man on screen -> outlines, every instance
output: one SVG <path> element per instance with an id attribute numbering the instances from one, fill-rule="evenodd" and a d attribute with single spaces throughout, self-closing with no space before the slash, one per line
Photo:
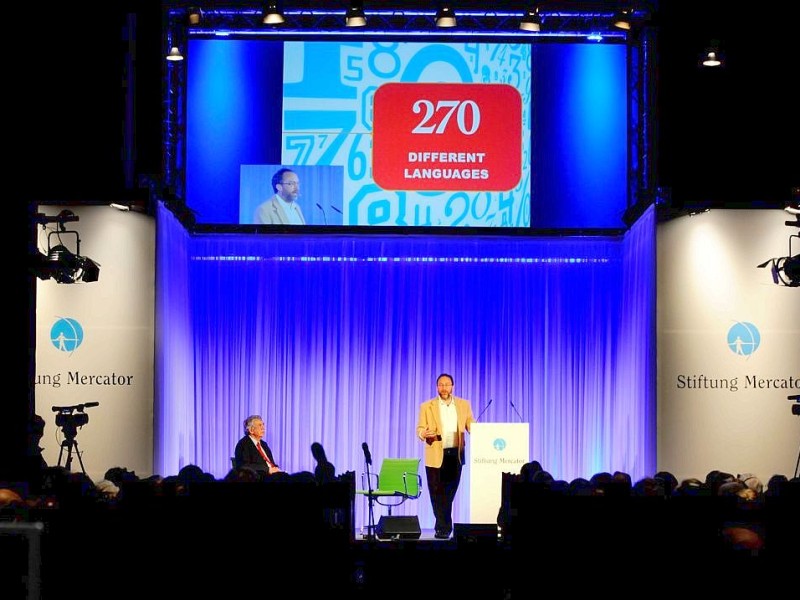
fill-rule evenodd
<path id="1" fill-rule="evenodd" d="M 256 209 L 254 217 L 254 224 L 305 225 L 305 220 L 298 204 L 300 182 L 297 174 L 288 168 L 281 168 L 273 176 L 271 182 L 275 194 L 268 200 L 260 204 Z"/>
<path id="2" fill-rule="evenodd" d="M 465 433 L 469 431 L 474 418 L 469 401 L 452 395 L 454 381 L 451 375 L 444 373 L 437 378 L 437 397 L 421 404 L 417 430 L 417 437 L 425 443 L 425 464 L 428 487 L 435 519 L 435 537 L 439 539 L 447 539 L 452 531 L 452 504 L 459 485 L 464 458 L 465 442 Z"/>

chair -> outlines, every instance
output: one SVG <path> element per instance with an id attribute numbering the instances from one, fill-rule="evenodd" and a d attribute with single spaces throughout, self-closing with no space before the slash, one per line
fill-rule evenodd
<path id="1" fill-rule="evenodd" d="M 407 500 L 420 498 L 421 492 L 421 477 L 418 473 L 420 458 L 385 458 L 382 463 L 380 470 L 376 477 L 373 472 L 372 476 L 377 478 L 376 484 L 371 491 L 367 489 L 357 490 L 356 493 L 366 496 L 370 500 L 389 508 L 388 513 L 391 517 L 391 511 L 393 507 L 398 506 Z"/>
<path id="2" fill-rule="evenodd" d="M 383 460 L 378 474 L 370 473 L 370 478 L 376 478 L 375 485 L 370 489 L 356 490 L 356 493 L 366 496 L 369 502 L 367 533 L 368 539 L 374 539 L 375 534 L 380 539 L 419 539 L 421 532 L 417 517 L 392 517 L 391 512 L 393 507 L 400 505 L 409 499 L 417 499 L 421 494 L 421 478 L 418 473 L 420 458 L 410 459 L 387 458 Z M 375 525 L 373 510 L 373 501 L 388 508 L 388 516 L 382 516 L 379 523 Z"/>

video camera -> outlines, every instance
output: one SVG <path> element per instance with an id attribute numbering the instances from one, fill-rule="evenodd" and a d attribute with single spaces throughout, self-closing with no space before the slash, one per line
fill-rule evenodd
<path id="1" fill-rule="evenodd" d="M 792 415 L 800 415 L 800 394 L 796 395 L 791 395 L 786 398 L 789 400 L 794 400 L 795 404 L 792 407 Z"/>
<path id="2" fill-rule="evenodd" d="M 92 407 L 99 406 L 99 402 L 90 402 L 81 404 L 61 407 L 55 406 L 52 407 L 53 412 L 59 413 L 56 416 L 56 425 L 62 428 L 69 438 L 71 432 L 73 438 L 77 428 L 82 426 L 88 423 L 89 418 L 88 414 L 85 414 L 84 409 Z"/>

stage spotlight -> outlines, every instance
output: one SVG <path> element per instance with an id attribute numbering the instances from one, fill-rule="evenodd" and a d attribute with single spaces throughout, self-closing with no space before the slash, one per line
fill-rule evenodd
<path id="1" fill-rule="evenodd" d="M 202 19 L 202 10 L 198 7 L 190 7 L 188 10 L 188 24 L 191 26 L 197 26 L 201 23 Z"/>
<path id="2" fill-rule="evenodd" d="M 794 255 L 785 257 L 773 258 L 759 265 L 758 268 L 765 268 L 769 265 L 774 284 L 790 287 L 800 287 L 800 255 Z"/>
<path id="3" fill-rule="evenodd" d="M 277 2 L 273 1 L 269 1 L 262 20 L 264 25 L 276 25 L 284 23 L 285 20 L 282 14 L 277 7 Z"/>
<path id="4" fill-rule="evenodd" d="M 612 22 L 613 26 L 619 29 L 628 30 L 632 29 L 632 22 L 633 10 L 630 8 L 623 8 L 618 11 L 613 17 Z"/>
<path id="5" fill-rule="evenodd" d="M 772 258 L 759 265 L 758 268 L 765 268 L 769 266 L 771 271 L 772 277 L 775 284 L 791 287 L 800 287 L 800 254 L 793 254 L 792 249 L 792 241 L 796 239 L 800 241 L 800 234 L 793 234 L 789 236 L 789 246 L 788 255 L 784 257 Z M 786 202 L 785 209 L 788 213 L 795 215 L 795 221 L 785 221 L 785 225 L 789 227 L 800 228 L 800 199 L 796 198 Z M 792 192 L 794 196 L 796 191 L 800 191 L 793 188 Z"/>
<path id="6" fill-rule="evenodd" d="M 363 8 L 363 0 L 351 0 L 350 4 L 346 12 L 345 23 L 347 27 L 361 27 L 366 25 L 366 17 Z"/>
<path id="7" fill-rule="evenodd" d="M 78 257 L 75 255 L 64 246 L 59 244 L 49 249 L 47 256 L 47 266 L 49 267 L 45 272 L 59 283 L 75 283 L 75 272 L 79 269 Z"/>
<path id="8" fill-rule="evenodd" d="M 786 258 L 783 264 L 783 271 L 793 287 L 800 286 L 800 255 L 796 255 L 790 258 Z"/>
<path id="9" fill-rule="evenodd" d="M 799 197 L 790 201 L 786 201 L 784 209 L 785 211 L 798 217 L 799 222 L 800 220 L 800 188 L 794 188 L 792 191 L 794 196 L 795 194 Z"/>
<path id="10" fill-rule="evenodd" d="M 54 279 L 58 283 L 95 282 L 99 277 L 99 264 L 85 256 L 80 256 L 80 238 L 78 232 L 73 230 L 66 230 L 64 223 L 78 221 L 78 217 L 70 210 L 63 210 L 56 216 L 49 216 L 39 213 L 35 214 L 35 222 L 45 226 L 49 223 L 56 223 L 56 230 L 49 233 L 47 239 L 48 248 L 47 253 L 37 252 L 29 257 L 29 268 L 34 275 L 43 280 Z M 74 234 L 76 251 L 74 253 L 63 244 L 62 237 Z M 57 236 L 58 244 L 51 243 L 53 236 Z"/>
<path id="11" fill-rule="evenodd" d="M 791 201 L 787 201 L 785 205 L 784 210 L 795 217 L 795 221 L 786 221 L 784 222 L 786 226 L 791 227 L 800 228 L 800 203 L 796 199 Z M 792 237 L 800 237 L 800 234 L 795 234 L 797 235 L 790 236 L 790 242 Z M 790 252 L 791 255 L 791 249 Z"/>
<path id="12" fill-rule="evenodd" d="M 80 282 L 93 282 L 99 280 L 99 264 L 89 258 L 73 253 L 61 243 L 50 248 L 47 255 L 40 254 L 33 260 L 33 269 L 36 276 L 44 280 L 52 278 L 58 283 L 69 284 Z"/>
<path id="13" fill-rule="evenodd" d="M 719 49 L 720 44 L 718 40 L 712 40 L 702 56 L 701 63 L 703 67 L 718 67 L 722 65 L 722 56 Z"/>
<path id="14" fill-rule="evenodd" d="M 99 270 L 100 265 L 87 257 L 78 257 L 79 261 L 79 267 L 75 274 L 76 281 L 81 281 L 86 283 L 98 281 L 99 277 Z"/>
<path id="15" fill-rule="evenodd" d="M 701 214 L 705 213 L 710 212 L 710 208 L 704 207 L 694 207 L 696 208 L 691 208 L 687 210 L 688 216 L 691 217 Z"/>
<path id="16" fill-rule="evenodd" d="M 456 17 L 454 11 L 449 5 L 445 4 L 437 11 L 436 18 L 436 27 L 447 28 L 456 27 Z"/>
<path id="17" fill-rule="evenodd" d="M 182 61 L 184 58 L 177 46 L 173 46 L 166 57 L 167 61 L 175 62 L 176 61 Z"/>
<path id="18" fill-rule="evenodd" d="M 132 212 L 147 213 L 146 203 L 141 201 L 122 201 L 120 202 L 112 202 L 108 206 L 122 212 Z"/>
<path id="19" fill-rule="evenodd" d="M 520 29 L 524 31 L 533 32 L 540 32 L 542 21 L 539 12 L 539 7 L 537 6 L 532 9 L 527 10 L 525 15 L 520 22 Z"/>
<path id="20" fill-rule="evenodd" d="M 702 65 L 708 67 L 716 67 L 721 66 L 721 62 L 715 50 L 709 50 L 706 55 L 702 62 Z"/>

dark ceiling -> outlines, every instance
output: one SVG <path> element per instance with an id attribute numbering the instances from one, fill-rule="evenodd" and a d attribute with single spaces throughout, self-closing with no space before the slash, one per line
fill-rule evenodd
<path id="1" fill-rule="evenodd" d="M 790 197 L 790 187 L 800 185 L 800 135 L 796 94 L 798 55 L 797 44 L 791 44 L 793 21 L 776 13 L 762 16 L 732 8 L 729 1 L 700 0 L 690 3 L 692 15 L 685 15 L 685 2 L 664 2 L 653 14 L 652 26 L 658 27 L 657 116 L 658 185 L 669 190 L 674 204 L 777 206 Z M 161 172 L 161 74 L 164 67 L 161 44 L 162 3 L 149 0 L 123 2 L 100 9 L 72 5 L 59 12 L 59 19 L 37 25 L 36 38 L 19 58 L 13 95 L 18 104 L 13 121 L 20 137 L 15 153 L 23 166 L 21 194 L 33 201 L 105 201 L 134 187 L 130 175 Z M 126 53 L 135 49 L 136 122 L 125 124 Z M 728 62 L 719 70 L 698 69 L 699 55 L 715 38 Z M 125 157 L 121 149 L 132 134 L 136 141 L 135 154 Z M 124 40 L 131 26 L 130 14 L 135 15 L 135 47 Z M 494 3 L 492 8 L 520 8 L 526 2 Z M 481 2 L 456 2 L 454 6 L 484 6 Z"/>

